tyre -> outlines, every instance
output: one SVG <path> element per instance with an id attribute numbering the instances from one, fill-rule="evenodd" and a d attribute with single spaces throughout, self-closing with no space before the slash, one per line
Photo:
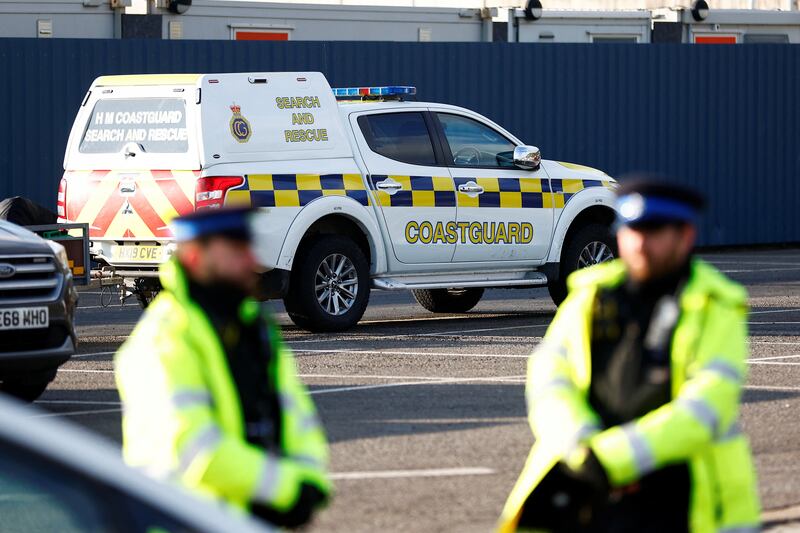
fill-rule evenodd
<path id="1" fill-rule="evenodd" d="M 428 310 L 435 313 L 462 313 L 471 310 L 480 300 L 484 292 L 484 288 L 468 288 L 466 289 L 430 289 L 414 290 L 413 294 L 418 303 L 423 307 Z"/>
<path id="2" fill-rule="evenodd" d="M 571 273 L 582 268 L 609 261 L 618 256 L 616 241 L 608 226 L 596 222 L 585 226 L 577 231 L 564 246 L 562 250 L 558 279 L 548 285 L 550 295 L 555 304 L 559 305 L 566 298 L 567 290 L 566 279 Z"/>
<path id="3" fill-rule="evenodd" d="M 13 378 L 14 379 L 3 381 L 0 385 L 0 391 L 23 401 L 32 402 L 39 398 L 53 379 L 49 376 L 37 376 Z"/>
<path id="4" fill-rule="evenodd" d="M 350 238 L 325 235 L 315 240 L 302 250 L 295 259 L 288 292 L 283 302 L 292 321 L 301 328 L 316 332 L 330 332 L 343 331 L 352 327 L 361 319 L 368 303 L 370 290 L 367 258 L 362 251 Z"/>

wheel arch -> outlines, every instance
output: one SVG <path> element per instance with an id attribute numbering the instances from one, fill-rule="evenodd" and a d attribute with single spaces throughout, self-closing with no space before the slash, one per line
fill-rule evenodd
<path id="1" fill-rule="evenodd" d="M 280 253 L 277 267 L 287 270 L 292 270 L 294 259 L 301 248 L 308 245 L 314 237 L 325 234 L 346 236 L 352 239 L 365 254 L 372 273 L 386 271 L 386 257 L 381 245 L 379 228 L 367 209 L 353 200 L 334 198 L 324 198 L 310 204 L 300 212 L 290 227 Z"/>
<path id="2" fill-rule="evenodd" d="M 610 226 L 616 218 L 616 212 L 614 208 L 614 193 L 606 188 L 595 191 L 586 188 L 585 192 L 594 194 L 577 194 L 568 202 L 559 218 L 553 235 L 553 239 L 546 263 L 555 264 L 560 264 L 563 247 L 575 233 L 588 224 L 593 223 L 600 223 Z"/>

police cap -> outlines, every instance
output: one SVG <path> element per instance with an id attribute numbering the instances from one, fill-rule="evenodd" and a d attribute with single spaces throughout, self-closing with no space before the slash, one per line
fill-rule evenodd
<path id="1" fill-rule="evenodd" d="M 698 191 L 687 187 L 668 182 L 662 178 L 638 175 L 624 179 L 617 191 L 617 200 L 618 224 L 633 227 L 655 227 L 668 224 L 679 223 L 695 223 L 705 204 L 705 199 Z"/>
<path id="2" fill-rule="evenodd" d="M 234 240 L 249 242 L 252 237 L 251 224 L 250 220 L 256 209 L 249 207 L 238 207 L 236 208 L 203 209 L 175 219 L 171 223 L 171 228 L 177 242 L 182 242 L 219 236 Z"/>

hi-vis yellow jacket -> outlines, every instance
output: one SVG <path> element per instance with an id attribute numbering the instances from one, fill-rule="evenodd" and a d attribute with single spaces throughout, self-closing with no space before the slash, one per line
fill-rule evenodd
<path id="1" fill-rule="evenodd" d="M 268 379 L 274 380 L 282 412 L 281 455 L 269 453 L 246 442 L 243 414 L 236 388 L 221 344 L 205 313 L 189 297 L 184 271 L 173 258 L 161 266 L 161 281 L 164 288 L 115 357 L 117 384 L 124 407 L 123 424 L 123 454 L 126 462 L 159 478 L 173 480 L 196 493 L 230 503 L 233 507 L 245 510 L 250 502 L 263 503 L 279 511 L 289 510 L 297 501 L 301 482 L 313 484 L 326 493 L 330 490 L 327 469 L 328 452 L 326 438 L 306 389 L 297 377 L 293 355 L 280 338 L 277 328 L 267 322 L 273 357 Z M 266 320 L 256 300 L 245 300 L 239 313 L 244 321 Z"/>
<path id="2" fill-rule="evenodd" d="M 738 424 L 740 395 L 746 372 L 746 291 L 702 261 L 693 261 L 690 278 L 679 298 L 680 316 L 674 332 L 671 353 L 672 401 L 638 419 L 624 425 L 603 429 L 588 401 L 591 375 L 590 343 L 592 310 L 598 288 L 618 286 L 625 278 L 625 267 L 617 261 L 578 271 L 569 278 L 570 294 L 560 307 L 542 343 L 529 360 L 526 396 L 530 423 L 536 440 L 520 477 L 506 502 L 497 531 L 515 531 L 525 502 L 551 468 L 581 445 L 589 445 L 606 471 L 612 486 L 622 487 L 663 466 L 683 462 L 688 464 L 691 481 L 689 528 L 692 533 L 758 531 L 760 515 L 755 474 L 748 442 Z"/>

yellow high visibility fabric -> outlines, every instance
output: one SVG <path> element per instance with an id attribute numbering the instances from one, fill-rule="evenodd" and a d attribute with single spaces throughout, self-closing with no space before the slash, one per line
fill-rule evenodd
<path id="1" fill-rule="evenodd" d="M 741 389 L 746 377 L 746 291 L 701 260 L 692 262 L 690 278 L 679 298 L 680 316 L 674 332 L 671 351 L 672 401 L 630 423 L 603 430 L 588 400 L 591 376 L 591 320 L 597 289 L 615 287 L 625 279 L 625 267 L 619 260 L 579 271 L 569 277 L 570 294 L 560 307 L 542 343 L 529 360 L 527 390 L 529 421 L 536 440 L 522 473 L 503 510 L 497 531 L 515 531 L 525 502 L 551 468 L 581 445 L 590 447 L 606 470 L 611 486 L 626 486 L 660 467 L 683 462 L 688 464 L 691 482 L 689 528 L 692 533 L 709 533 L 729 531 L 756 531 L 760 518 L 756 478 L 748 442 L 738 425 Z"/>
<path id="2" fill-rule="evenodd" d="M 281 408 L 282 432 L 281 455 L 269 453 L 246 442 L 243 415 L 238 394 L 221 344 L 205 313 L 188 297 L 187 282 L 182 269 L 174 259 L 162 264 L 160 276 L 164 289 L 148 308 L 130 337 L 115 356 L 116 379 L 123 405 L 123 456 L 129 465 L 140 468 L 158 478 L 175 481 L 198 494 L 224 501 L 243 510 L 252 502 L 263 503 L 283 512 L 296 504 L 301 481 L 310 482 L 326 493 L 331 490 L 327 473 L 328 449 L 325 435 L 307 391 L 298 378 L 293 355 L 280 338 L 277 328 L 267 321 L 274 363 L 263 380 L 274 379 Z M 247 322 L 264 318 L 255 300 L 246 300 L 240 309 L 240 316 Z"/>

